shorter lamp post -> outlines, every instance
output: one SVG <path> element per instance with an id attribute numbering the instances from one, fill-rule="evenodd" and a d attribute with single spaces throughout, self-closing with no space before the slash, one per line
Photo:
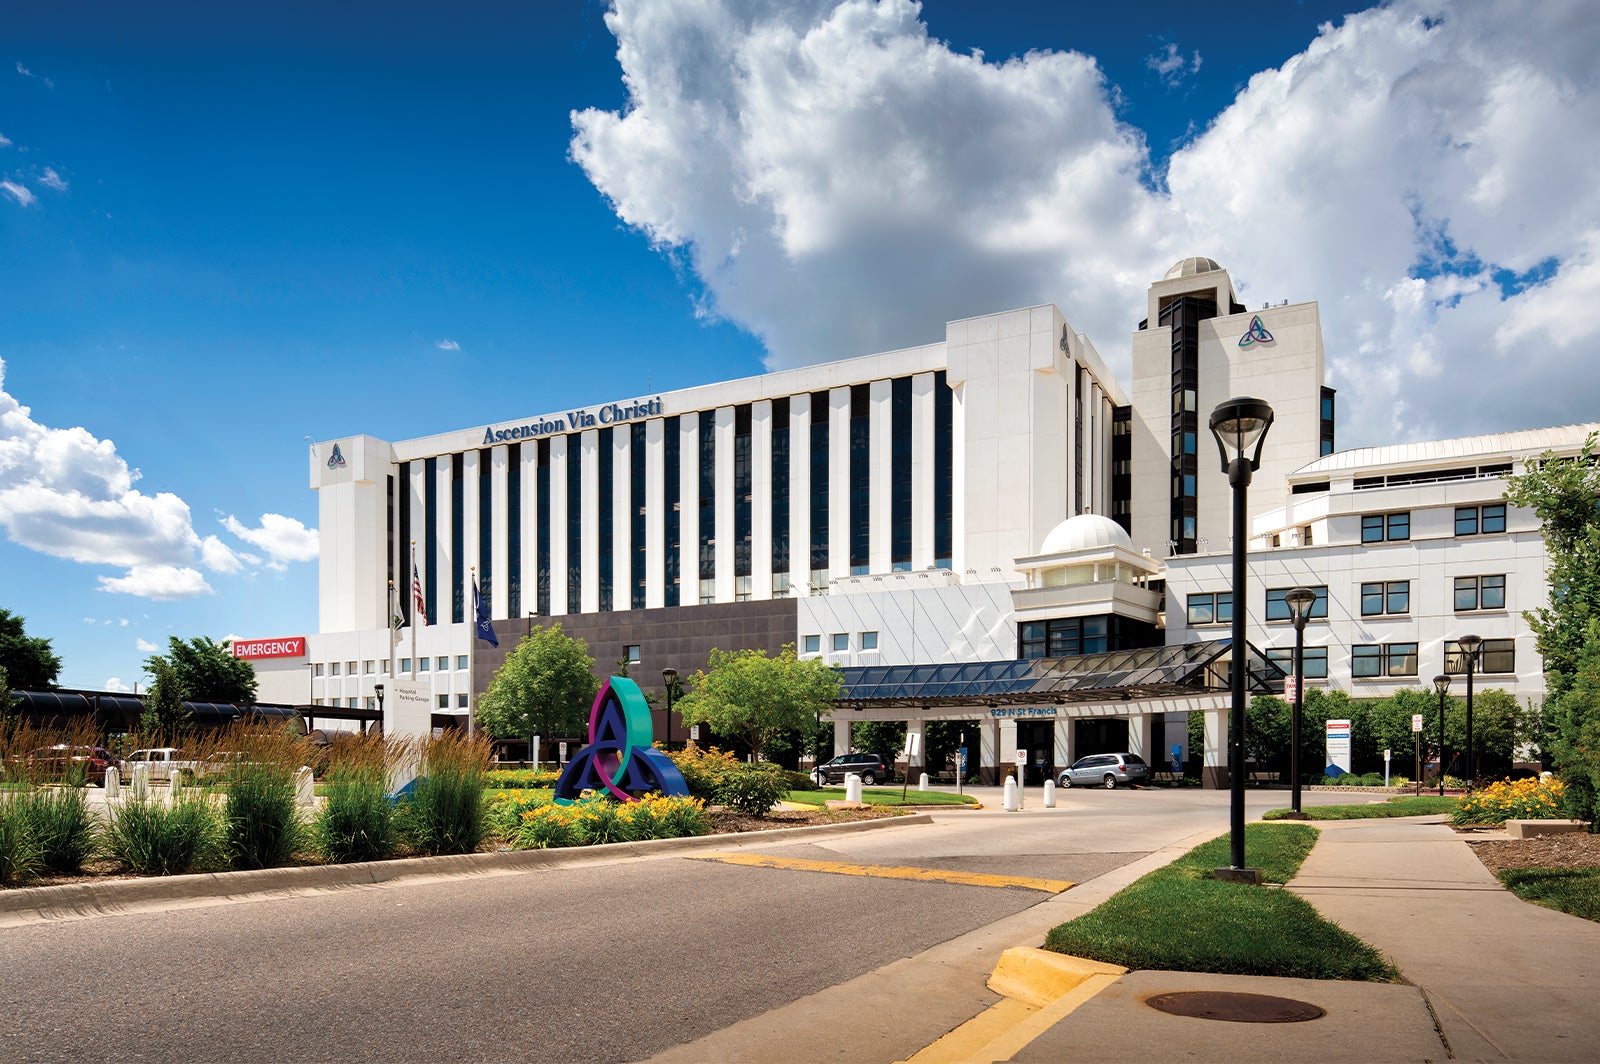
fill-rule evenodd
<path id="1" fill-rule="evenodd" d="M 1247 658 L 1245 632 L 1246 598 L 1247 494 L 1253 473 L 1258 469 L 1266 435 L 1275 417 L 1272 407 L 1261 399 L 1235 396 L 1218 405 L 1210 415 L 1209 426 L 1217 442 L 1222 466 L 1232 489 L 1232 600 L 1234 605 L 1231 638 L 1231 726 L 1229 767 L 1230 785 L 1230 870 L 1235 875 L 1244 874 L 1245 849 L 1244 742 Z M 1258 871 L 1248 878 L 1260 882 Z"/>
<path id="2" fill-rule="evenodd" d="M 1444 796 L 1445 754 L 1445 713 L 1446 699 L 1451 683 L 1451 677 L 1445 673 L 1434 676 L 1433 684 L 1439 696 L 1439 721 L 1438 730 L 1439 748 L 1438 789 L 1440 798 Z"/>
<path id="3" fill-rule="evenodd" d="M 1316 599 L 1316 594 L 1311 588 L 1297 587 L 1288 592 L 1285 597 L 1296 634 L 1294 657 L 1295 685 L 1292 715 L 1290 768 L 1291 780 L 1292 810 L 1297 815 L 1302 813 L 1301 774 L 1299 760 L 1302 741 L 1304 631 Z"/>
<path id="4" fill-rule="evenodd" d="M 1467 685 L 1466 690 L 1466 732 L 1467 784 L 1470 790 L 1476 778 L 1473 735 L 1473 711 L 1474 677 L 1475 666 L 1481 650 L 1483 639 L 1476 635 L 1464 635 L 1457 641 L 1466 660 Z"/>
<path id="5" fill-rule="evenodd" d="M 665 725 L 666 737 L 666 744 L 670 749 L 671 739 L 671 717 L 674 699 L 674 691 L 679 677 L 676 668 L 668 667 L 661 670 L 666 693 L 666 721 Z"/>
<path id="6" fill-rule="evenodd" d="M 385 693 L 385 686 L 382 682 L 374 684 L 374 689 L 378 705 L 379 717 L 376 723 L 379 734 L 383 733 L 383 720 Z"/>

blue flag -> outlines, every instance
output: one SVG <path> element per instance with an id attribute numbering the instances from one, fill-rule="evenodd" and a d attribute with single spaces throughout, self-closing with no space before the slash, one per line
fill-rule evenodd
<path id="1" fill-rule="evenodd" d="M 498 647 L 498 640 L 493 629 L 487 608 L 480 594 L 478 584 L 474 576 L 473 581 L 473 596 L 475 619 L 476 635 L 493 646 Z"/>

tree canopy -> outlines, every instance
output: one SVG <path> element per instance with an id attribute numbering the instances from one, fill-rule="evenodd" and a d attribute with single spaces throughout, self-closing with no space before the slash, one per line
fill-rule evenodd
<path id="1" fill-rule="evenodd" d="M 783 731 L 813 728 L 819 715 L 829 712 L 842 687 L 837 669 L 815 658 L 799 659 L 791 643 L 774 658 L 762 650 L 712 651 L 705 670 L 697 671 L 690 682 L 691 692 L 675 704 L 686 724 L 707 723 L 715 733 L 743 741 L 758 761 Z"/>
<path id="2" fill-rule="evenodd" d="M 149 660 L 149 668 L 154 679 L 143 698 L 144 707 L 140 720 L 140 727 L 147 741 L 155 743 L 176 742 L 190 722 L 190 715 L 182 703 L 189 696 L 176 668 L 165 657 L 155 656 Z"/>
<path id="3" fill-rule="evenodd" d="M 1578 456 L 1562 458 L 1548 452 L 1537 462 L 1529 465 L 1523 473 L 1509 478 L 1505 498 L 1514 505 L 1531 509 L 1540 520 L 1548 560 L 1547 577 L 1550 598 L 1546 604 L 1524 613 L 1544 661 L 1547 678 L 1547 723 L 1551 729 L 1555 755 L 1562 763 L 1578 758 L 1576 747 L 1587 725 L 1588 701 L 1567 699 L 1589 646 L 1591 628 L 1600 618 L 1600 457 L 1597 453 L 1597 436 L 1591 433 Z"/>
<path id="4" fill-rule="evenodd" d="M 585 732 L 587 712 L 600 685 L 593 674 L 594 661 L 584 640 L 564 635 L 560 623 L 537 627 L 514 649 L 477 702 L 476 724 L 494 738 L 527 738 L 533 735 L 550 736 L 577 736 Z"/>
<path id="5" fill-rule="evenodd" d="M 43 690 L 55 687 L 61 665 L 59 657 L 52 650 L 50 641 L 42 637 L 29 637 L 25 631 L 25 618 L 0 607 L 0 669 L 4 669 L 12 688 L 24 690 Z"/>
<path id="6" fill-rule="evenodd" d="M 158 683 L 161 678 L 160 663 L 170 666 L 175 680 L 184 693 L 181 697 L 200 702 L 247 703 L 255 701 L 257 686 L 255 672 L 249 661 L 233 657 L 227 643 L 218 643 L 205 636 L 198 636 L 186 641 L 169 636 L 169 649 L 165 655 L 153 655 L 146 661 L 146 670 Z"/>

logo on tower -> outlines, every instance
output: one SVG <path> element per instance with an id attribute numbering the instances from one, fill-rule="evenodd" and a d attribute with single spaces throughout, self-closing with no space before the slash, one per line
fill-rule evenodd
<path id="1" fill-rule="evenodd" d="M 1254 315 L 1245 334 L 1239 338 L 1238 345 L 1241 348 L 1249 347 L 1257 343 L 1270 344 L 1274 342 L 1274 337 L 1265 327 L 1259 315 Z"/>
<path id="2" fill-rule="evenodd" d="M 345 468 L 346 461 L 342 454 L 338 443 L 335 443 L 331 454 L 326 463 L 327 467 L 331 469 Z"/>

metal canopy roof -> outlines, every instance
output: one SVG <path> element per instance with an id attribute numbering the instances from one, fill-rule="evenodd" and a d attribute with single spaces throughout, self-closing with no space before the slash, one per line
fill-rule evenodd
<path id="1" fill-rule="evenodd" d="M 1191 696 L 1229 691 L 1230 638 L 1208 641 L 1060 658 L 957 664 L 842 667 L 843 692 L 835 704 L 861 706 L 935 706 L 1061 704 Z M 1247 642 L 1246 686 L 1249 694 L 1282 694 L 1285 672 Z"/>

